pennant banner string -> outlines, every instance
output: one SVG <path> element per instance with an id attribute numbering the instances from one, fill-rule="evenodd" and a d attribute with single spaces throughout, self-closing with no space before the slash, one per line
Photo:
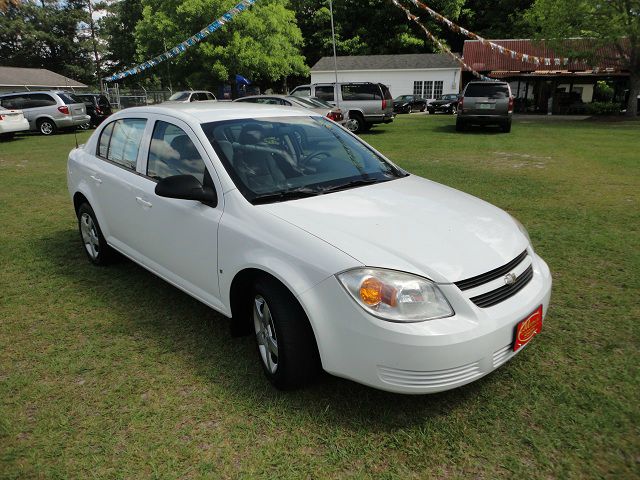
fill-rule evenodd
<path id="1" fill-rule="evenodd" d="M 419 0 L 406 0 L 412 3 L 417 7 L 426 11 L 432 18 L 445 25 L 454 32 L 459 33 L 479 41 L 484 45 L 490 47 L 492 51 L 497 51 L 499 53 L 524 62 L 532 63 L 536 65 L 555 66 L 565 66 L 569 64 L 570 58 L 554 58 L 540 57 L 521 53 L 510 49 L 490 41 L 470 31 L 465 29 L 454 23 Z"/>
<path id="2" fill-rule="evenodd" d="M 102 79 L 106 82 L 113 82 L 139 73 L 153 67 L 162 62 L 177 56 L 198 43 L 230 21 L 237 15 L 246 10 L 258 0 L 243 0 L 228 11 L 219 18 L 194 35 L 167 51 L 151 59 L 133 67 Z"/>
<path id="3" fill-rule="evenodd" d="M 391 0 L 396 6 L 404 11 L 408 19 L 414 21 L 425 33 L 429 39 L 437 45 L 440 49 L 448 54 L 457 62 L 476 77 L 484 81 L 495 81 L 497 80 L 481 74 L 465 63 L 462 58 L 455 54 L 439 40 L 420 22 L 418 17 L 412 14 L 404 5 L 400 4 L 398 0 Z"/>

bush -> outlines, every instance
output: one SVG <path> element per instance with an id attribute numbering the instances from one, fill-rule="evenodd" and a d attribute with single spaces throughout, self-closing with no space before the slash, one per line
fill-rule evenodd
<path id="1" fill-rule="evenodd" d="M 616 115 L 620 113 L 621 109 L 620 104 L 611 102 L 593 102 L 586 105 L 586 109 L 588 114 L 595 115 Z"/>

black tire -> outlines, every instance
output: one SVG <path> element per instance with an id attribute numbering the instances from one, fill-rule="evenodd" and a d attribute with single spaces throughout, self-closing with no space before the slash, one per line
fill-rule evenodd
<path id="1" fill-rule="evenodd" d="M 258 348 L 259 360 L 266 376 L 277 389 L 287 390 L 302 387 L 315 379 L 321 370 L 321 365 L 314 334 L 306 314 L 298 302 L 285 286 L 271 278 L 263 277 L 255 282 L 254 293 L 250 299 L 252 303 L 252 315 Z M 268 340 L 268 336 L 272 336 L 273 344 Z M 273 345 L 269 351 L 267 345 Z M 273 352 L 275 344 L 275 356 Z"/>
<path id="2" fill-rule="evenodd" d="M 511 120 L 509 120 L 501 125 L 501 129 L 503 133 L 510 133 L 511 131 Z"/>
<path id="3" fill-rule="evenodd" d="M 432 109 L 428 109 L 428 113 L 432 115 L 435 114 L 435 110 Z"/>
<path id="4" fill-rule="evenodd" d="M 406 114 L 410 114 L 412 112 L 412 108 L 411 105 L 409 105 L 404 109 L 404 113 Z"/>
<path id="5" fill-rule="evenodd" d="M 457 114 L 457 108 L 456 106 L 452 106 L 449 113 L 455 115 Z"/>
<path id="6" fill-rule="evenodd" d="M 15 132 L 8 132 L 10 133 L 6 133 L 0 134 L 0 140 L 4 141 L 13 139 L 15 135 Z"/>
<path id="7" fill-rule="evenodd" d="M 55 134 L 57 130 L 56 124 L 52 120 L 44 118 L 46 119 L 41 119 L 37 121 L 37 127 L 41 134 L 47 136 Z"/>
<path id="8" fill-rule="evenodd" d="M 77 211 L 78 226 L 83 248 L 88 258 L 94 265 L 103 266 L 112 263 L 116 255 L 115 251 L 108 245 L 103 235 L 93 210 L 88 203 L 82 203 Z"/>
<path id="9" fill-rule="evenodd" d="M 424 112 L 426 109 L 426 105 L 422 105 L 420 108 L 420 112 Z"/>
<path id="10" fill-rule="evenodd" d="M 366 129 L 366 124 L 363 117 L 360 113 L 349 113 L 350 122 L 348 124 L 348 129 L 353 133 L 360 133 Z"/>
<path id="11" fill-rule="evenodd" d="M 466 125 L 464 121 L 459 118 L 457 118 L 456 121 L 456 131 L 461 132 L 465 131 L 466 129 Z"/>

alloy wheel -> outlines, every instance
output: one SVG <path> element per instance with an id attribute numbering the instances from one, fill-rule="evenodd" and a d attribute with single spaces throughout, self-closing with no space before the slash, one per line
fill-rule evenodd
<path id="1" fill-rule="evenodd" d="M 80 229 L 85 248 L 91 259 L 96 260 L 100 252 L 99 245 L 99 240 L 96 226 L 91 216 L 86 212 L 81 215 L 80 222 Z"/>
<path id="2" fill-rule="evenodd" d="M 271 312 L 265 298 L 260 295 L 256 295 L 254 299 L 253 317 L 254 321 L 254 326 L 260 355 L 264 365 L 269 373 L 274 374 L 278 367 L 278 347 L 275 329 Z"/>

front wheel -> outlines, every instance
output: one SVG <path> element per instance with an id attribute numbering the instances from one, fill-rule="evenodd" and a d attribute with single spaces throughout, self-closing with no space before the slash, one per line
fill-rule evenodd
<path id="1" fill-rule="evenodd" d="M 451 114 L 456 115 L 457 113 L 457 108 L 456 106 L 452 106 L 450 112 Z"/>
<path id="2" fill-rule="evenodd" d="M 298 302 L 285 286 L 275 280 L 264 278 L 256 282 L 252 298 L 253 320 L 260 360 L 266 376 L 273 385 L 280 389 L 293 389 L 309 383 L 316 377 L 320 370 L 320 362 L 315 338 L 306 314 Z"/>
<path id="3" fill-rule="evenodd" d="M 79 231 L 86 255 L 93 264 L 101 266 L 111 263 L 114 259 L 115 253 L 107 243 L 103 235 L 93 210 L 88 203 L 83 203 L 78 209 L 77 214 Z"/>

